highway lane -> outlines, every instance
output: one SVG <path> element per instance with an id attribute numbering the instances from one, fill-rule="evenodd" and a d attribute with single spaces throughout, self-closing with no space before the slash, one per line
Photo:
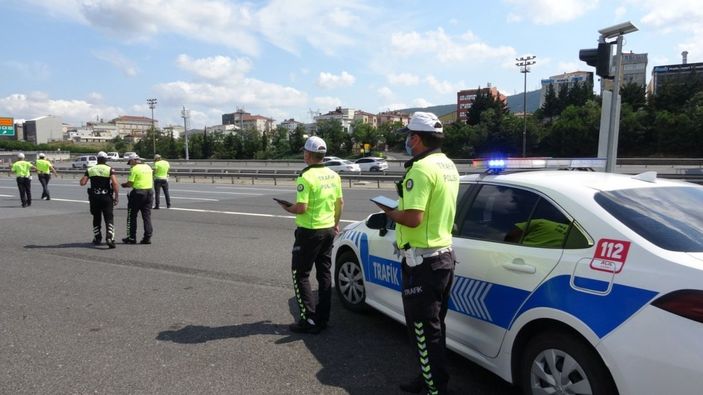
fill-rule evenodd
<path id="1" fill-rule="evenodd" d="M 291 335 L 286 326 L 295 320 L 289 267 L 294 221 L 271 198 L 295 199 L 294 187 L 235 186 L 211 184 L 171 184 L 174 209 L 153 211 L 155 232 L 152 246 L 119 244 L 115 250 L 91 245 L 91 223 L 85 190 L 77 185 L 77 180 L 51 180 L 52 201 L 40 201 L 41 189 L 37 181 L 33 182 L 34 202 L 30 208 L 21 209 L 14 180 L 0 177 L 0 351 L 0 393 L 24 394 L 47 393 L 211 393 L 215 394 L 312 393 L 338 394 L 397 393 L 396 384 L 413 373 L 414 357 L 402 326 L 378 314 L 357 315 L 344 310 L 335 298 L 330 329 L 318 336 Z M 452 386 L 458 393 L 503 394 L 514 390 L 495 376 L 455 355 L 451 359 Z M 393 190 L 362 189 L 345 190 L 345 221 L 359 220 L 375 210 L 368 199 L 380 193 L 393 197 Z M 124 196 L 115 212 L 118 237 L 124 237 L 126 205 Z"/>

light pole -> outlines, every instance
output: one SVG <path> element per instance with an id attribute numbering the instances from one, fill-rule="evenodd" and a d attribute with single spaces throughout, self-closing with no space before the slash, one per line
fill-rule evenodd
<path id="1" fill-rule="evenodd" d="M 533 55 L 524 57 L 516 58 L 517 64 L 516 62 L 516 66 L 520 67 L 520 71 L 524 76 L 523 108 L 523 115 L 524 125 L 522 139 L 522 157 L 526 157 L 526 144 L 527 122 L 526 94 L 526 77 L 530 70 L 529 66 L 535 64 L 536 62 L 534 59 L 537 57 Z"/>
<path id="2" fill-rule="evenodd" d="M 183 108 L 181 112 L 181 115 L 184 120 L 184 125 L 185 147 L 185 159 L 189 161 L 189 149 L 188 145 L 187 124 L 187 118 L 188 120 L 190 114 L 190 110 L 186 109 L 184 105 Z"/>
<path id="3" fill-rule="evenodd" d="M 155 98 L 150 98 L 146 100 L 151 110 L 151 126 L 153 137 L 153 153 L 155 156 L 156 152 L 155 145 L 156 138 L 156 134 L 154 124 L 154 109 L 157 103 L 157 99 Z"/>

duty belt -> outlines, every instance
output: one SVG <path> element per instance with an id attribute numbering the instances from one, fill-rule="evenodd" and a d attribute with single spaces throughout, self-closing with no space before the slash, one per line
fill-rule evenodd
<path id="1" fill-rule="evenodd" d="M 422 256 L 423 258 L 427 258 L 437 256 L 452 251 L 452 247 L 445 247 L 443 248 L 416 248 L 416 255 Z"/>

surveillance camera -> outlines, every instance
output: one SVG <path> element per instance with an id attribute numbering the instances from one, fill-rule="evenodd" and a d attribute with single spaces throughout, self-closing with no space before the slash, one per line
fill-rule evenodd
<path id="1" fill-rule="evenodd" d="M 610 27 L 604 28 L 598 31 L 603 39 L 612 38 L 621 35 L 627 34 L 633 32 L 638 31 L 638 28 L 634 26 L 631 22 L 627 21 Z"/>

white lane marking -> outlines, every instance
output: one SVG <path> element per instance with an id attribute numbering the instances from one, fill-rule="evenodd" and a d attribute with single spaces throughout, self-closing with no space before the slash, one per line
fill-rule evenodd
<path id="1" fill-rule="evenodd" d="M 169 198 L 174 199 L 182 199 L 189 200 L 208 201 L 215 201 L 215 202 L 219 201 L 218 199 L 202 198 L 198 198 L 180 197 L 176 197 L 172 196 Z"/>
<path id="2" fill-rule="evenodd" d="M 257 188 L 241 187 L 226 187 L 218 186 L 214 188 L 217 189 L 223 189 L 244 190 L 250 190 L 263 191 L 272 192 L 291 191 L 291 192 L 296 190 L 294 189 L 289 189 L 285 188 L 275 189 Z"/>
<path id="3" fill-rule="evenodd" d="M 225 211 L 213 210 L 201 209 L 179 208 L 172 208 L 168 210 L 184 211 L 204 213 L 210 213 L 232 215 L 250 216 L 261 217 L 274 218 L 295 219 L 295 216 L 277 215 L 269 214 L 253 213 L 239 212 Z M 350 223 L 357 222 L 352 220 L 340 220 L 340 222 Z"/>
<path id="4" fill-rule="evenodd" d="M 51 201 L 59 201 L 66 202 L 85 203 L 89 203 L 89 201 L 85 200 L 64 199 L 60 198 L 52 198 Z"/>
<path id="5" fill-rule="evenodd" d="M 178 192 L 196 193 L 217 194 L 222 194 L 241 195 L 260 196 L 264 194 L 258 193 L 253 193 L 235 192 L 213 191 L 199 191 L 195 190 L 179 189 L 171 189 L 171 188 L 168 190 Z"/>
<path id="6" fill-rule="evenodd" d="M 0 194 L 0 197 L 13 197 L 13 195 L 8 195 Z"/>

